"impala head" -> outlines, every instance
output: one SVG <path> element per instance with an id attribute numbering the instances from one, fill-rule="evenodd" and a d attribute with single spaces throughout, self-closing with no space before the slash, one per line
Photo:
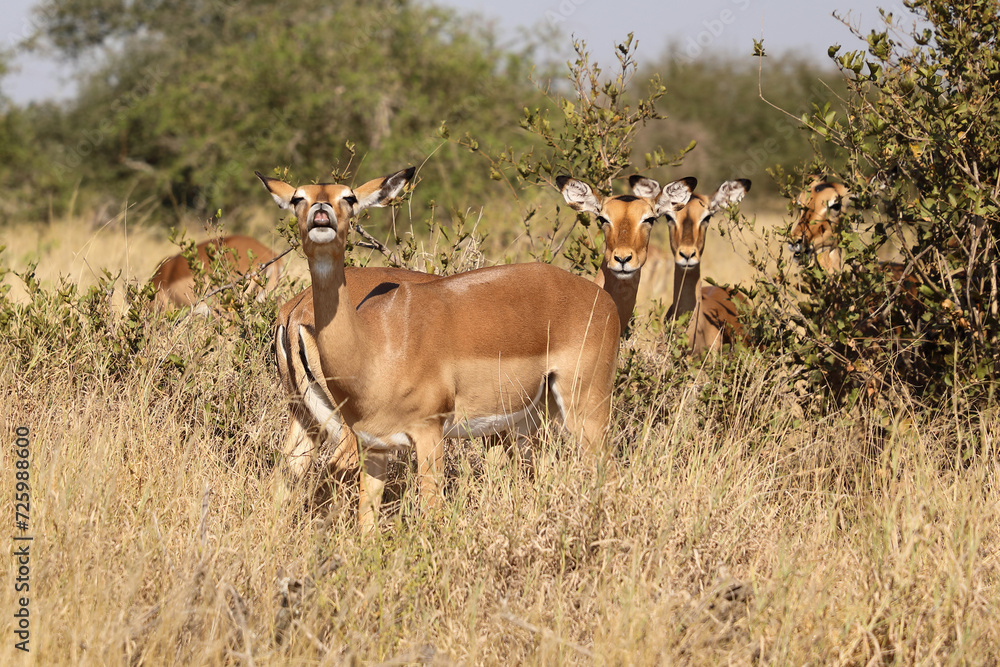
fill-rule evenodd
<path id="1" fill-rule="evenodd" d="M 722 208 L 739 203 L 750 189 L 751 181 L 747 179 L 738 179 L 724 182 L 711 197 L 693 193 L 687 204 L 675 214 L 667 216 L 670 243 L 676 266 L 683 270 L 693 269 L 699 266 L 705 243 L 707 227 L 712 216 Z"/>
<path id="2" fill-rule="evenodd" d="M 687 203 L 697 183 L 696 179 L 689 177 L 670 183 L 662 189 L 656 181 L 636 175 L 629 180 L 636 195 L 624 195 L 601 197 L 585 182 L 567 176 L 559 176 L 556 182 L 569 206 L 575 210 L 590 213 L 595 216 L 601 225 L 605 240 L 605 264 L 618 279 L 629 280 L 635 277 L 646 261 L 649 238 L 653 222 L 662 215 L 671 215 Z"/>
<path id="3" fill-rule="evenodd" d="M 341 184 L 320 184 L 295 187 L 282 181 L 255 173 L 270 193 L 279 207 L 293 211 L 297 218 L 298 229 L 303 249 L 307 257 L 328 256 L 342 259 L 345 249 L 350 220 L 366 208 L 384 206 L 398 195 L 414 175 L 415 168 L 411 167 L 388 176 L 372 180 L 354 189 Z"/>
<path id="4" fill-rule="evenodd" d="M 798 197 L 797 204 L 802 210 L 798 220 L 790 230 L 789 248 L 798 261 L 805 261 L 816 253 L 834 250 L 838 245 L 838 229 L 843 206 L 851 198 L 847 188 L 842 184 L 823 181 L 815 181 L 810 188 Z"/>

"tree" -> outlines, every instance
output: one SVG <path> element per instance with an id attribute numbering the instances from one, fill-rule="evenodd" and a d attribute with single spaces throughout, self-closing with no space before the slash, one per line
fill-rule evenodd
<path id="1" fill-rule="evenodd" d="M 63 137 L 51 144 L 54 168 L 68 182 L 82 177 L 84 187 L 98 190 L 117 203 L 124 197 L 158 200 L 180 211 L 210 212 L 220 207 L 230 209 L 258 193 L 251 172 L 289 164 L 305 179 L 320 178 L 354 158 L 371 174 L 425 161 L 441 143 L 434 132 L 444 119 L 494 140 L 517 121 L 507 121 L 507 110 L 535 94 L 527 83 L 527 58 L 496 48 L 491 32 L 470 27 L 451 11 L 398 0 L 377 2 L 310 0 L 274 3 L 184 0 L 180 2 L 101 0 L 49 1 L 42 6 L 40 41 L 47 41 L 69 59 L 101 53 L 106 64 L 94 72 L 65 116 Z M 443 178 L 430 179 L 418 194 L 429 199 L 453 187 L 488 184 L 488 175 L 466 168 L 471 161 L 460 151 L 437 152 L 432 165 Z"/>

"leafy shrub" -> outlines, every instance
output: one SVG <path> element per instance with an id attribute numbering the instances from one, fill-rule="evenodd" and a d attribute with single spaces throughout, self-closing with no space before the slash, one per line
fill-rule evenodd
<path id="1" fill-rule="evenodd" d="M 854 195 L 854 205 L 843 217 L 840 225 L 845 271 L 832 275 L 813 267 L 800 271 L 801 299 L 790 298 L 782 285 L 792 281 L 780 265 L 777 280 L 759 286 L 788 325 L 776 334 L 813 387 L 830 387 L 835 401 L 875 400 L 890 395 L 889 387 L 914 394 L 927 406 L 950 411 L 977 407 L 993 397 L 1000 351 L 997 278 L 997 240 L 1000 235 L 1000 192 L 995 184 L 1000 165 L 1000 127 L 984 120 L 1000 116 L 1000 102 L 995 91 L 1000 62 L 997 40 L 1000 6 L 996 0 L 975 0 L 962 3 L 961 11 L 941 0 L 909 0 L 905 4 L 916 20 L 907 40 L 892 37 L 901 24 L 890 14 L 884 14 L 884 27 L 862 37 L 867 50 L 841 53 L 838 45 L 829 50 L 843 73 L 848 90 L 843 113 L 824 106 L 801 118 L 807 128 L 846 155 L 847 165 L 838 170 L 819 154 L 810 173 L 836 173 Z M 891 242 L 901 248 L 899 263 L 880 262 L 878 252 Z"/>

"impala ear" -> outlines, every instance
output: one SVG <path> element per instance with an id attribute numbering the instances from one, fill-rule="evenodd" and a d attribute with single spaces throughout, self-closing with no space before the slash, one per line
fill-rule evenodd
<path id="1" fill-rule="evenodd" d="M 410 167 L 385 177 L 374 179 L 354 189 L 354 195 L 358 201 L 354 207 L 355 214 L 367 208 L 376 207 L 383 207 L 398 196 L 412 179 L 415 173 L 415 167 Z"/>
<path id="2" fill-rule="evenodd" d="M 673 213 L 684 207 L 690 199 L 697 185 L 697 179 L 693 177 L 687 177 L 670 183 L 665 186 L 656 199 L 655 214 L 660 215 Z"/>
<path id="3" fill-rule="evenodd" d="M 846 186 L 840 183 L 833 183 L 832 185 L 837 192 L 843 203 L 849 202 L 853 197 L 852 193 L 848 190 Z"/>
<path id="4" fill-rule="evenodd" d="M 629 184 L 635 196 L 652 200 L 656 198 L 661 193 L 661 186 L 656 180 L 642 176 L 643 175 L 635 174 L 629 177 Z"/>
<path id="5" fill-rule="evenodd" d="M 291 209 L 295 208 L 291 204 L 296 188 L 278 179 L 266 177 L 256 170 L 255 175 L 260 179 L 264 186 L 270 193 L 279 207 L 285 209 Z"/>
<path id="6" fill-rule="evenodd" d="M 748 179 L 737 179 L 727 181 L 721 184 L 717 191 L 712 196 L 709 207 L 709 211 L 713 214 L 723 207 L 738 204 L 744 197 L 750 189 L 752 182 Z"/>
<path id="7" fill-rule="evenodd" d="M 557 177 L 556 182 L 565 200 L 570 207 L 578 211 L 599 215 L 601 208 L 601 199 L 594 192 L 590 185 L 584 182 L 565 175 Z"/>

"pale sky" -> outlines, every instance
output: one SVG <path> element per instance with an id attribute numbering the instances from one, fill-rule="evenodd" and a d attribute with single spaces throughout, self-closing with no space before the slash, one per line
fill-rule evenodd
<path id="1" fill-rule="evenodd" d="M 440 0 L 436 3 L 473 11 L 496 23 L 504 40 L 516 43 L 519 27 L 557 26 L 564 35 L 564 52 L 569 54 L 571 34 L 586 41 L 594 58 L 603 64 L 614 65 L 613 44 L 632 32 L 639 41 L 638 62 L 657 59 L 671 43 L 676 45 L 680 57 L 696 59 L 717 53 L 749 57 L 754 39 L 763 38 L 768 53 L 794 52 L 817 63 L 827 62 L 827 47 L 838 42 L 848 49 L 863 48 L 831 14 L 836 11 L 866 32 L 881 25 L 878 8 L 893 9 L 897 17 L 909 17 L 900 0 L 707 0 L 680 2 L 669 0 Z M 17 104 L 39 99 L 65 99 L 74 95 L 73 70 L 64 64 L 36 57 L 18 59 L 14 64 L 21 70 L 3 80 L 0 89 Z M 31 31 L 30 9 L 38 0 L 2 0 L 4 18 L 0 47 L 10 48 Z"/>

